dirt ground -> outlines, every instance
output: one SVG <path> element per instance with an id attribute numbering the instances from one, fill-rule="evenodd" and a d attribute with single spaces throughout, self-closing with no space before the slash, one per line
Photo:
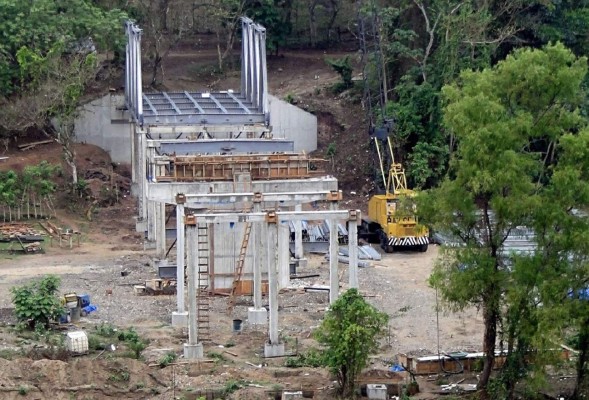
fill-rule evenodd
<path id="1" fill-rule="evenodd" d="M 166 399 L 200 393 L 218 393 L 233 381 L 250 384 L 232 395 L 241 399 L 268 398 L 268 391 L 278 388 L 312 390 L 318 400 L 332 398 L 333 382 L 326 371 L 311 369 L 288 369 L 284 367 L 285 358 L 267 360 L 262 357 L 266 334 L 264 328 L 245 324 L 242 333 L 233 333 L 232 320 L 236 318 L 246 320 L 251 298 L 239 298 L 232 314 L 227 314 L 227 297 L 215 297 L 212 302 L 211 321 L 215 341 L 205 343 L 205 355 L 215 363 L 181 364 L 164 368 L 148 367 L 170 350 L 181 356 L 187 331 L 170 327 L 171 315 L 176 303 L 174 296 L 135 296 L 132 286 L 155 276 L 151 251 L 144 251 L 141 240 L 132 228 L 133 199 L 126 199 L 120 205 L 100 211 L 93 224 L 71 216 L 67 222 L 57 218 L 55 224 L 86 229 L 81 245 L 72 248 L 46 243 L 44 254 L 5 256 L 0 260 L 0 307 L 4 325 L 0 330 L 0 349 L 31 348 L 42 343 L 24 339 L 12 329 L 10 288 L 46 274 L 56 274 L 62 278 L 62 292 L 88 293 L 98 310 L 67 329 L 84 329 L 89 333 L 104 322 L 121 328 L 134 327 L 150 344 L 143 352 L 144 362 L 125 358 L 123 353 L 92 354 L 65 362 L 24 358 L 11 361 L 0 360 L 0 389 L 6 398 L 57 399 L 109 398 Z M 384 254 L 383 259 L 359 271 L 360 287 L 367 300 L 390 315 L 390 325 L 379 354 L 371 359 L 370 369 L 385 374 L 400 352 L 418 355 L 437 354 L 438 333 L 441 351 L 477 351 L 481 335 L 481 319 L 475 310 L 453 315 L 437 314 L 435 294 L 427 285 L 426 281 L 438 251 L 433 245 L 426 253 L 406 253 Z M 301 288 L 307 285 L 328 283 L 328 266 L 323 256 L 310 254 L 308 267 L 297 270 L 299 274 L 320 274 L 317 278 L 291 281 L 292 286 L 280 294 L 280 330 L 289 354 L 316 346 L 310 334 L 319 324 L 329 300 L 325 293 L 307 293 Z M 417 398 L 434 398 L 426 389 L 438 389 L 431 382 L 421 378 L 422 392 Z M 347 288 L 347 268 L 340 263 L 342 289 Z M 119 382 L 112 377 L 124 370 L 131 376 L 127 381 Z M 28 388 L 25 398 L 19 392 L 24 384 Z M 393 380 L 403 382 L 404 376 L 393 376 Z"/>
<path id="2" fill-rule="evenodd" d="M 80 144 L 76 148 L 79 172 L 87 177 L 95 194 L 105 183 L 101 174 L 114 171 L 121 194 L 117 205 L 89 210 L 90 203 L 85 198 L 61 204 L 53 223 L 81 232 L 81 243 L 70 248 L 45 240 L 43 254 L 25 255 L 0 254 L 0 352 L 24 348 L 27 355 L 7 360 L 0 358 L 0 399 L 170 399 L 175 398 L 194 399 L 199 394 L 222 397 L 222 391 L 238 383 L 240 388 L 228 397 L 236 399 L 268 399 L 276 389 L 313 391 L 315 399 L 333 399 L 333 380 L 325 370 L 308 368 L 290 369 L 284 366 L 285 358 L 263 359 L 263 347 L 267 336 L 263 327 L 251 326 L 245 322 L 242 332 L 233 333 L 232 320 L 239 317 L 245 321 L 251 298 L 240 298 L 231 316 L 227 312 L 227 297 L 213 297 L 211 316 L 214 341 L 205 343 L 206 362 L 188 365 L 180 358 L 176 364 L 165 367 L 154 366 L 168 351 L 181 355 L 188 332 L 169 326 L 176 303 L 175 296 L 135 296 L 133 286 L 156 276 L 152 250 L 143 250 L 143 237 L 134 230 L 135 201 L 128 192 L 130 174 L 128 166 L 112 164 L 104 151 L 93 146 Z M 480 351 L 482 326 L 480 314 L 474 309 L 456 314 L 436 313 L 436 294 L 426 283 L 438 251 L 437 246 L 431 246 L 427 253 L 396 253 L 383 255 L 383 259 L 359 271 L 360 288 L 367 300 L 390 315 L 389 328 L 378 355 L 374 357 L 363 381 L 375 379 L 403 382 L 405 377 L 388 371 L 399 353 L 424 355 L 455 351 Z M 319 119 L 318 156 L 323 156 L 329 143 L 336 143 L 336 152 L 330 172 L 337 177 L 344 192 L 343 208 L 365 208 L 372 184 L 366 173 L 368 163 L 367 143 L 359 141 L 354 133 L 366 131 L 364 114 L 359 105 L 344 96 L 334 96 L 328 88 L 340 78 L 326 65 L 325 58 L 340 58 L 344 53 L 307 52 L 285 53 L 268 59 L 270 92 L 281 98 L 291 96 L 297 105 L 315 113 Z M 60 275 L 62 291 L 89 294 L 98 311 L 65 328 L 93 331 L 104 322 L 122 328 L 134 327 L 149 343 L 140 361 L 125 357 L 124 346 L 114 351 L 97 352 L 65 361 L 40 359 L 31 356 L 31 350 L 43 349 L 44 342 L 15 332 L 12 326 L 10 288 L 46 274 Z M 289 353 L 301 352 L 316 345 L 310 334 L 319 325 L 329 301 L 325 293 L 305 293 L 302 286 L 328 283 L 328 266 L 321 255 L 309 255 L 309 265 L 297 273 L 319 274 L 319 277 L 292 281 L 292 287 L 280 293 L 280 329 Z M 215 56 L 215 51 L 195 49 L 171 54 L 165 65 L 165 89 L 226 89 L 238 86 L 239 73 L 230 73 L 222 78 L 204 72 Z M 0 169 L 21 169 L 42 159 L 52 162 L 62 162 L 58 144 L 44 145 L 26 152 L 18 151 L 14 142 L 0 165 Z M 435 379 L 419 378 L 421 393 L 414 398 L 437 398 Z M 342 291 L 347 287 L 347 266 L 340 263 Z M 469 382 L 476 383 L 476 377 L 463 377 Z M 37 222 L 31 220 L 32 227 L 41 230 Z M 447 377 L 444 382 L 451 382 L 455 377 Z"/>

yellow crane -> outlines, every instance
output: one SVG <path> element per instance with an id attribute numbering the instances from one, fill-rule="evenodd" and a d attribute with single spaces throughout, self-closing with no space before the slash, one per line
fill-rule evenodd
<path id="1" fill-rule="evenodd" d="M 429 240 L 429 232 L 427 228 L 419 224 L 415 215 L 415 208 L 411 201 L 415 194 L 413 190 L 407 188 L 407 183 L 404 169 L 401 164 L 395 162 L 391 139 L 387 136 L 387 142 L 391 163 L 387 174 L 385 174 L 385 166 L 380 141 L 377 137 L 373 137 L 379 159 L 381 173 L 385 187 L 385 193 L 372 196 L 368 204 L 368 218 L 363 219 L 359 232 L 359 237 L 365 239 L 378 239 L 385 252 L 390 253 L 396 248 L 407 248 L 416 249 L 422 252 L 427 251 Z"/>

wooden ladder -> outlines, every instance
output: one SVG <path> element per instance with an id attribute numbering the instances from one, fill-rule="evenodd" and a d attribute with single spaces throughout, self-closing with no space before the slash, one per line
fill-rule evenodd
<path id="1" fill-rule="evenodd" d="M 236 298 L 236 293 L 242 278 L 243 274 L 243 268 L 245 264 L 246 255 L 252 226 L 252 222 L 247 222 L 245 226 L 245 230 L 234 274 L 234 278 L 230 294 L 228 305 L 228 314 L 232 313 L 235 304 Z"/>
<path id="2" fill-rule="evenodd" d="M 227 313 L 231 315 L 236 301 L 236 293 L 242 278 L 250 235 L 252 227 L 252 222 L 246 222 L 245 229 L 234 273 L 234 277 L 228 303 Z M 234 192 L 246 192 L 251 191 L 252 186 L 251 173 L 243 171 L 233 173 L 234 181 Z M 251 212 L 251 204 L 244 207 L 243 212 Z"/>
<path id="3" fill-rule="evenodd" d="M 198 327 L 197 334 L 199 341 L 206 342 L 211 340 L 210 333 L 210 320 L 209 316 L 210 308 L 210 276 L 209 272 L 210 252 L 210 245 L 208 227 L 207 223 L 199 223 L 197 226 L 197 241 L 199 260 L 197 267 L 198 271 L 197 304 L 197 325 Z"/>

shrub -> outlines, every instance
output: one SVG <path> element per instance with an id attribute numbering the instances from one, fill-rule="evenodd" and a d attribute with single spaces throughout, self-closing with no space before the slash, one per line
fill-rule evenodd
<path id="1" fill-rule="evenodd" d="M 356 377 L 367 364 L 369 355 L 378 349 L 378 338 L 383 332 L 388 320 L 388 315 L 379 311 L 365 301 L 356 289 L 349 289 L 332 305 L 320 327 L 314 334 L 321 345 L 326 346 L 323 356 L 326 364 L 335 375 L 339 384 L 340 393 L 346 398 L 353 397 L 356 385 Z"/>
<path id="2" fill-rule="evenodd" d="M 65 312 L 57 293 L 60 283 L 60 279 L 52 274 L 39 280 L 21 286 L 11 288 L 12 296 L 12 301 L 15 307 L 15 314 L 18 320 L 25 323 L 29 329 L 35 329 L 48 328 L 50 320 L 56 320 Z"/>
<path id="3" fill-rule="evenodd" d="M 163 356 L 161 357 L 158 363 L 160 367 L 164 368 L 165 367 L 174 362 L 177 358 L 177 357 L 176 353 L 172 352 L 168 352 Z"/>

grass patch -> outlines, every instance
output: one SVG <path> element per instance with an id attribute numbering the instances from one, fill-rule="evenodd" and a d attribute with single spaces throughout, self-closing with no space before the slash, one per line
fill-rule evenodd
<path id="1" fill-rule="evenodd" d="M 1 349 L 0 352 L 0 358 L 7 360 L 13 360 L 23 355 L 23 351 L 20 349 Z"/>
<path id="2" fill-rule="evenodd" d="M 109 376 L 107 380 L 111 382 L 118 382 L 116 383 L 124 382 L 128 382 L 130 379 L 130 373 L 125 369 L 117 369 Z"/>
<path id="3" fill-rule="evenodd" d="M 218 352 L 211 351 L 207 353 L 207 356 L 212 359 L 217 363 L 227 362 L 231 361 L 226 358 L 223 354 Z"/>
<path id="4" fill-rule="evenodd" d="M 301 353 L 294 357 L 288 357 L 285 362 L 285 366 L 290 368 L 313 367 L 321 367 L 325 365 L 324 360 L 321 352 L 316 349 L 312 348 L 307 351 L 308 352 Z"/>

